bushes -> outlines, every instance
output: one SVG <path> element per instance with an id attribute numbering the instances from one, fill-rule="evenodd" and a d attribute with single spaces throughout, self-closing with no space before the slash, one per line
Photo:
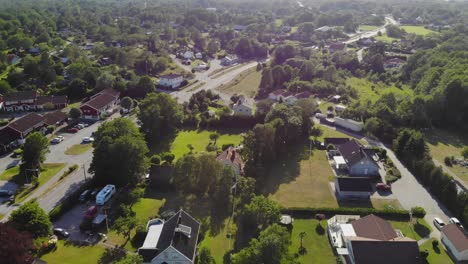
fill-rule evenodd
<path id="1" fill-rule="evenodd" d="M 3 126 L 7 125 L 9 122 L 8 120 L 3 119 L 1 120 L 0 121 L 0 127 Z"/>
<path id="2" fill-rule="evenodd" d="M 66 171 L 61 175 L 60 180 L 61 180 L 70 174 L 74 171 L 78 169 L 80 167 L 76 164 L 75 164 L 71 166 L 70 166 L 67 171 Z"/>
<path id="3" fill-rule="evenodd" d="M 72 208 L 77 202 L 80 195 L 83 191 L 91 187 L 91 182 L 89 181 L 80 186 L 82 187 L 78 189 L 66 198 L 64 200 L 60 205 L 56 206 L 53 210 L 49 212 L 49 216 L 51 220 L 51 221 L 55 221 L 59 219 L 64 213 Z"/>
<path id="4" fill-rule="evenodd" d="M 414 217 L 423 218 L 426 214 L 426 212 L 424 208 L 418 206 L 416 207 L 411 208 L 411 212 Z"/>
<path id="5" fill-rule="evenodd" d="M 337 214 L 349 214 L 362 215 L 374 214 L 382 217 L 399 219 L 402 220 L 409 220 L 409 211 L 405 210 L 391 209 L 386 209 L 382 210 L 371 208 L 286 208 L 282 209 L 282 213 L 286 213 L 291 215 L 297 218 L 311 218 L 315 216 L 315 214 L 319 213 L 327 215 L 329 217 L 333 216 Z"/>

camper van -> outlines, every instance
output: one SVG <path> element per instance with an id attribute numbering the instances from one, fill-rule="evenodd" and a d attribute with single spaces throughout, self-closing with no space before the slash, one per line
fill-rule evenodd
<path id="1" fill-rule="evenodd" d="M 111 184 L 107 185 L 97 194 L 96 199 L 96 204 L 98 205 L 102 205 L 106 203 L 112 196 L 116 191 L 116 189 L 114 185 L 109 185 Z"/>

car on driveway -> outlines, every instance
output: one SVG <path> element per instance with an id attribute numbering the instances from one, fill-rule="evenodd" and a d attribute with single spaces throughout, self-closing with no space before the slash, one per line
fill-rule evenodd
<path id="1" fill-rule="evenodd" d="M 69 234 L 65 229 L 61 228 L 54 228 L 53 231 L 53 233 L 57 236 L 61 238 L 66 238 L 70 235 Z"/>
<path id="2" fill-rule="evenodd" d="M 433 221 L 434 226 L 438 229 L 439 229 L 439 230 L 445 226 L 445 225 L 444 221 L 437 217 L 435 217 Z"/>
<path id="3" fill-rule="evenodd" d="M 454 218 L 451 218 L 449 219 L 449 223 L 454 224 L 462 228 L 463 228 L 462 224 L 461 223 L 458 219 L 453 217 Z"/>
<path id="4" fill-rule="evenodd" d="M 78 128 L 74 127 L 67 130 L 69 133 L 76 133 L 80 130 Z"/>
<path id="5" fill-rule="evenodd" d="M 88 127 L 90 125 L 86 123 L 78 123 L 78 126 L 80 126 L 84 128 L 84 127 Z"/>
<path id="6" fill-rule="evenodd" d="M 14 193 L 14 192 L 9 190 L 1 189 L 0 190 L 0 197 L 9 197 L 15 194 Z"/>
<path id="7" fill-rule="evenodd" d="M 390 184 L 382 183 L 377 183 L 376 186 L 377 189 L 381 191 L 391 191 L 392 188 Z"/>
<path id="8" fill-rule="evenodd" d="M 60 143 L 61 142 L 65 139 L 64 138 L 63 136 L 59 136 L 55 137 L 54 139 L 52 139 L 51 143 L 56 144 Z"/>
<path id="9" fill-rule="evenodd" d="M 94 138 L 92 137 L 85 137 L 82 139 L 82 143 L 86 143 L 85 144 L 94 142 Z"/>
<path id="10" fill-rule="evenodd" d="M 97 208 L 96 206 L 92 206 L 88 208 L 84 217 L 84 218 L 89 219 L 91 219 L 95 217 L 97 213 Z"/>
<path id="11" fill-rule="evenodd" d="M 81 202 L 84 202 L 90 198 L 90 194 L 91 192 L 90 190 L 87 190 L 83 191 L 80 195 L 78 200 Z"/>

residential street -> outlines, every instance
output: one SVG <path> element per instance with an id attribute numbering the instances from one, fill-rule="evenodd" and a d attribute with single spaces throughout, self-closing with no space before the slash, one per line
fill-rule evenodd
<path id="1" fill-rule="evenodd" d="M 392 24 L 392 25 L 396 25 L 399 23 L 392 18 L 393 17 L 387 16 L 385 18 L 385 24 L 382 26 L 374 30 L 368 31 L 361 33 L 359 33 L 349 39 L 350 40 L 344 41 L 345 44 L 349 44 L 357 41 L 360 39 L 364 38 L 368 38 L 377 36 L 379 31 L 383 34 L 384 34 L 386 30 L 385 28 L 386 26 Z"/>

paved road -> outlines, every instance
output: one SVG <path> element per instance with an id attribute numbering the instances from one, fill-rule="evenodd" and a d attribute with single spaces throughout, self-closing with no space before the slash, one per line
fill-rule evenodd
<path id="1" fill-rule="evenodd" d="M 383 34 L 384 34 L 386 30 L 385 28 L 386 26 L 392 24 L 392 25 L 396 25 L 399 23 L 392 18 L 393 17 L 387 16 L 385 18 L 385 24 L 382 26 L 374 30 L 368 31 L 361 33 L 359 33 L 349 39 L 349 40 L 343 42 L 347 44 L 355 42 L 363 38 L 368 38 L 377 36 L 379 31 Z"/>

